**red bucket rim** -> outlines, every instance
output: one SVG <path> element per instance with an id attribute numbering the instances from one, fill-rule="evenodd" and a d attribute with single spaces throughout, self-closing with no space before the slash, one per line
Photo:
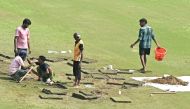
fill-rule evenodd
<path id="1" fill-rule="evenodd" d="M 155 51 L 158 52 L 157 49 L 161 49 L 165 50 L 165 52 L 160 54 L 166 54 L 167 52 L 168 51 L 164 48 L 162 47 L 158 48 L 159 47 L 155 48 Z"/>

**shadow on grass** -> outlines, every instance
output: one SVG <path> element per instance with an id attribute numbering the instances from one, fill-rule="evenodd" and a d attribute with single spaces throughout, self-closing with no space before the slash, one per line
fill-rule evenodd
<path id="1" fill-rule="evenodd" d="M 12 78 L 7 76 L 8 77 L 0 77 L 1 80 L 14 80 Z"/>
<path id="2" fill-rule="evenodd" d="M 127 71 L 134 70 L 134 72 L 142 73 L 141 70 L 142 69 L 118 69 L 122 71 Z M 149 70 L 144 73 L 151 73 L 153 72 Z"/>
<path id="3" fill-rule="evenodd" d="M 7 59 L 13 59 L 15 57 L 8 56 L 4 54 L 0 53 L 0 56 Z"/>
<path id="4" fill-rule="evenodd" d="M 0 75 L 6 75 L 8 74 L 3 72 L 1 71 L 0 71 Z"/>

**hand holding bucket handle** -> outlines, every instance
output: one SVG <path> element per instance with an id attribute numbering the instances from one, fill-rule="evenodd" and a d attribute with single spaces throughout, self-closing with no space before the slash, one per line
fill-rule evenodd
<path id="1" fill-rule="evenodd" d="M 161 48 L 160 44 L 156 43 L 157 47 L 157 48 Z"/>

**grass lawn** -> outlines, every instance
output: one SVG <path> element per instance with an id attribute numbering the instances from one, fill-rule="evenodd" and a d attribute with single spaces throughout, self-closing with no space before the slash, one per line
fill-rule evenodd
<path id="1" fill-rule="evenodd" d="M 72 36 L 74 32 L 80 32 L 85 45 L 85 57 L 92 58 L 98 60 L 98 63 L 88 66 L 99 68 L 103 66 L 111 64 L 116 68 L 129 68 L 139 69 L 141 66 L 138 54 L 138 44 L 134 49 L 129 48 L 130 44 L 134 42 L 137 39 L 139 26 L 138 21 L 140 18 L 145 17 L 148 19 L 149 25 L 153 27 L 157 39 L 162 47 L 167 48 L 167 56 L 165 60 L 161 62 L 154 61 L 154 51 L 155 45 L 153 44 L 151 54 L 148 58 L 148 70 L 152 71 L 151 73 L 143 74 L 136 73 L 132 75 L 126 75 L 123 77 L 127 78 L 133 76 L 161 76 L 164 74 L 170 74 L 176 76 L 190 75 L 190 52 L 189 48 L 190 44 L 190 21 L 189 23 L 190 16 L 189 12 L 190 8 L 190 0 L 106 0 L 0 0 L 0 53 L 1 53 L 13 56 L 13 40 L 16 27 L 20 25 L 25 17 L 30 18 L 32 22 L 30 29 L 31 33 L 31 48 L 32 52 L 31 56 L 36 56 L 43 55 L 51 57 L 59 57 L 63 56 L 59 54 L 55 55 L 46 53 L 49 50 L 55 50 L 57 51 L 73 49 L 73 38 Z M 122 90 L 122 94 L 131 98 L 133 102 L 129 104 L 118 104 L 111 101 L 108 97 L 103 99 L 92 101 L 83 101 L 67 96 L 62 101 L 50 100 L 41 100 L 38 97 L 42 88 L 49 86 L 33 80 L 24 82 L 20 84 L 14 82 L 6 79 L 8 64 L 0 63 L 0 109 L 74 109 L 123 109 L 121 108 L 130 109 L 189 109 L 190 93 L 178 93 L 174 95 L 157 95 L 150 97 L 150 92 L 160 90 L 150 87 L 133 88 L 128 90 Z M 65 73 L 71 73 L 73 69 L 62 62 L 56 63 L 49 63 L 55 71 L 55 80 L 66 81 Z M 111 90 L 107 90 L 110 94 L 109 96 L 115 96 L 118 94 L 118 90 L 113 87 Z M 80 89 L 69 88 L 67 91 L 71 93 Z"/>

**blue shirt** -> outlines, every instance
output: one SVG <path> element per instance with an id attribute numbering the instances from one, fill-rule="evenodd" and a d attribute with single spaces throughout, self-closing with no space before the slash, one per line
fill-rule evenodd
<path id="1" fill-rule="evenodd" d="M 154 37 L 153 30 L 150 26 L 146 25 L 145 26 L 140 28 L 139 32 L 139 36 L 138 36 L 140 41 L 139 46 L 141 48 L 151 48 L 151 42 L 153 38 L 154 40 L 155 35 Z"/>

